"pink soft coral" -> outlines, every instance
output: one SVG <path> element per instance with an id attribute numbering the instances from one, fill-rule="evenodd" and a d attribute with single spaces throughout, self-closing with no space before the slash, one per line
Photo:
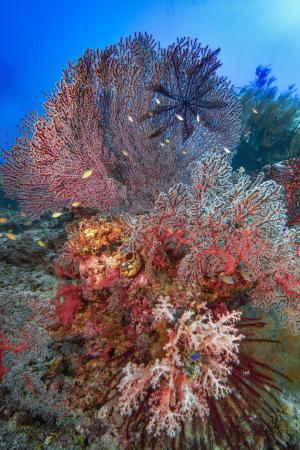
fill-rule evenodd
<path id="1" fill-rule="evenodd" d="M 240 312 L 227 313 L 221 316 L 213 317 L 212 313 L 203 305 L 197 314 L 190 311 L 185 311 L 177 321 L 169 303 L 169 298 L 160 297 L 158 306 L 154 311 L 154 315 L 157 321 L 168 321 L 168 341 L 164 347 L 165 357 L 147 365 L 138 365 L 130 362 L 123 370 L 124 375 L 119 385 L 120 397 L 119 401 L 121 413 L 125 415 L 130 415 L 141 408 L 144 402 L 147 406 L 147 430 L 155 435 L 165 432 L 171 437 L 175 436 L 180 429 L 183 421 L 194 416 L 203 417 L 209 413 L 207 401 L 207 397 L 218 399 L 227 395 L 231 391 L 227 381 L 232 369 L 231 363 L 238 363 L 239 343 L 243 337 L 239 332 L 235 325 L 240 318 Z"/>

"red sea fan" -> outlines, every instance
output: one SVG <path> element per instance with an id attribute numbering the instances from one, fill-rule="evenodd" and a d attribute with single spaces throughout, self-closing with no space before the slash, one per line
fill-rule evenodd
<path id="1" fill-rule="evenodd" d="M 297 251 L 297 237 L 294 231 L 288 228 L 283 189 L 273 181 L 264 181 L 260 175 L 254 182 L 244 175 L 234 182 L 232 170 L 226 159 L 226 155 L 218 156 L 214 151 L 209 156 L 196 165 L 192 176 L 193 180 L 192 189 L 179 183 L 166 194 L 161 194 L 152 211 L 147 215 L 140 216 L 132 222 L 128 218 L 128 226 L 132 231 L 130 239 L 125 246 L 131 249 L 145 252 L 145 268 L 147 272 L 157 268 L 166 270 L 170 261 L 173 266 L 173 276 L 178 276 L 188 287 L 203 285 L 208 292 L 217 292 L 220 297 L 229 287 L 247 290 L 254 305 L 280 309 L 285 303 L 289 324 L 294 320 L 293 330 L 297 331 L 300 298 L 299 261 L 299 255 Z M 177 260 L 178 264 L 174 273 L 174 264 Z"/>
<path id="2" fill-rule="evenodd" d="M 285 319 L 285 323 L 296 332 L 299 325 L 299 256 L 297 250 L 295 229 L 288 228 L 283 188 L 274 182 L 259 176 L 253 181 L 247 175 L 233 173 L 225 153 L 220 154 L 215 150 L 194 166 L 191 186 L 178 183 L 165 193 L 161 193 L 150 213 L 123 216 L 118 224 L 108 218 L 103 224 L 96 220 L 82 221 L 71 231 L 69 244 L 65 246 L 66 259 L 77 261 L 79 267 L 75 277 L 79 277 L 83 303 L 72 319 L 72 326 L 62 330 L 87 337 L 84 346 L 89 364 L 78 355 L 79 371 L 67 396 L 70 403 L 89 409 L 91 402 L 101 415 L 106 407 L 109 420 L 109 428 L 118 438 L 122 448 L 211 449 L 215 444 L 233 449 L 256 449 L 258 440 L 268 433 L 273 447 L 278 440 L 273 426 L 279 416 L 279 402 L 276 397 L 278 371 L 256 357 L 255 352 L 261 354 L 269 344 L 280 343 L 255 330 L 266 326 L 262 320 L 243 316 L 242 305 L 275 308 Z M 102 227 L 110 232 L 117 227 L 118 232 L 103 246 Z M 91 393 L 92 380 L 96 380 L 96 392 Z"/>
<path id="3" fill-rule="evenodd" d="M 136 211 L 149 209 L 160 192 L 168 190 L 174 183 L 189 180 L 191 163 L 204 155 L 213 147 L 220 151 L 225 146 L 234 149 L 240 134 L 240 105 L 227 81 L 215 73 L 220 64 L 214 52 L 194 41 L 183 39 L 164 50 L 149 35 L 137 34 L 101 51 L 87 50 L 77 64 L 69 64 L 56 90 L 44 105 L 47 114 L 41 118 L 34 118 L 25 136 L 18 139 L 11 151 L 4 154 L 5 161 L 2 170 L 3 186 L 8 196 L 18 199 L 24 211 L 36 217 L 48 209 L 57 211 L 75 201 L 84 206 L 96 207 L 102 212 L 112 212 L 116 207 Z M 180 82 L 190 104 L 183 113 L 184 140 L 178 132 L 179 121 L 174 114 L 180 117 L 181 108 L 170 111 L 162 97 L 159 101 L 154 85 L 157 77 L 171 96 Z M 181 63 L 178 72 L 173 66 L 174 58 Z M 161 101 L 161 110 L 152 110 Z M 175 69 L 177 78 L 172 75 Z"/>
<path id="4" fill-rule="evenodd" d="M 116 181 L 109 177 L 106 166 L 113 163 L 102 146 L 102 133 L 97 124 L 99 120 L 91 91 L 75 85 L 61 85 L 60 92 L 46 102 L 45 107 L 47 111 L 46 119 L 41 118 L 31 124 L 32 132 L 31 140 L 27 134 L 19 139 L 10 153 L 5 153 L 4 157 L 6 162 L 2 170 L 3 176 L 3 184 L 7 192 L 18 199 L 24 212 L 36 216 L 48 209 L 59 211 L 66 206 L 70 206 L 73 201 L 79 201 L 82 205 L 106 210 L 124 201 L 124 188 L 120 187 Z M 85 179 L 83 174 L 92 169 L 92 175 Z"/>

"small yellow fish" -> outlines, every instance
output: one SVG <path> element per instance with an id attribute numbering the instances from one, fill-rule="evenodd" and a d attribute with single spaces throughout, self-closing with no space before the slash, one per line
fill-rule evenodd
<path id="1" fill-rule="evenodd" d="M 235 282 L 235 280 L 233 276 L 224 275 L 220 275 L 222 276 L 220 277 L 224 283 L 231 285 L 233 285 Z"/>
<path id="2" fill-rule="evenodd" d="M 134 120 L 132 116 L 130 115 L 128 115 L 128 119 L 132 124 L 134 121 Z"/>
<path id="3" fill-rule="evenodd" d="M 258 114 L 258 111 L 254 108 L 252 108 L 253 113 Z"/>
<path id="4" fill-rule="evenodd" d="M 168 144 L 172 143 L 171 142 L 169 139 L 165 139 L 165 143 Z"/>
<path id="5" fill-rule="evenodd" d="M 241 271 L 240 274 L 245 281 L 250 281 L 248 282 L 252 281 L 252 279 L 249 272 L 243 271 Z"/>
<path id="6" fill-rule="evenodd" d="M 128 152 L 124 150 L 123 149 L 122 153 L 124 156 L 128 156 Z"/>
<path id="7" fill-rule="evenodd" d="M 187 153 L 186 149 L 185 151 L 184 149 L 181 153 L 184 155 L 188 154 Z"/>
<path id="8" fill-rule="evenodd" d="M 161 105 L 161 102 L 159 98 L 156 98 L 155 100 L 158 105 Z"/>
<path id="9" fill-rule="evenodd" d="M 37 241 L 38 246 L 42 247 L 46 247 L 46 243 L 44 241 L 40 240 Z"/>
<path id="10" fill-rule="evenodd" d="M 7 238 L 11 240 L 16 240 L 16 237 L 13 233 L 9 232 L 8 233 L 4 233 Z"/>
<path id="11" fill-rule="evenodd" d="M 19 214 L 23 217 L 26 217 L 26 213 L 22 212 Z"/>
<path id="12" fill-rule="evenodd" d="M 175 114 L 176 118 L 180 121 L 183 121 L 184 120 L 182 116 L 178 114 Z"/>
<path id="13" fill-rule="evenodd" d="M 54 212 L 52 215 L 53 218 L 57 218 L 61 216 L 63 213 L 61 212 Z"/>
<path id="14" fill-rule="evenodd" d="M 90 177 L 93 173 L 93 169 L 88 169 L 90 170 L 86 170 L 83 174 L 81 178 L 84 179 L 86 179 Z"/>
<path id="15" fill-rule="evenodd" d="M 0 217 L 0 224 L 3 224 L 7 222 L 8 220 L 8 219 L 4 217 Z"/>
<path id="16" fill-rule="evenodd" d="M 80 206 L 81 202 L 80 204 L 80 201 L 74 201 L 72 204 L 73 207 L 76 207 Z"/>
<path id="17" fill-rule="evenodd" d="M 31 221 L 27 221 L 29 222 L 25 222 L 24 225 L 27 226 L 31 226 L 33 222 Z"/>

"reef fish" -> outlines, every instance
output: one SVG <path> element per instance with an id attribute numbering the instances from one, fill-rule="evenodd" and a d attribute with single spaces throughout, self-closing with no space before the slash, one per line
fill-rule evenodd
<path id="1" fill-rule="evenodd" d="M 4 233 L 7 238 L 11 240 L 16 240 L 16 237 L 13 233 L 9 232 L 8 233 Z"/>

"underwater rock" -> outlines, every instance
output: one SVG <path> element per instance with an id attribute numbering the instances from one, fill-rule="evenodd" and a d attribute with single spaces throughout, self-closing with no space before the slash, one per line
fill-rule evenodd
<path id="1" fill-rule="evenodd" d="M 52 219 L 48 216 L 41 220 L 32 222 L 20 215 L 18 211 L 9 210 L 5 213 L 2 209 L 2 216 L 8 218 L 7 222 L 0 224 L 0 262 L 13 266 L 22 267 L 35 270 L 39 268 L 44 270 L 48 273 L 53 273 L 53 263 L 57 255 L 57 251 L 62 245 L 66 237 L 64 228 L 65 220 Z M 41 246 L 40 242 L 44 242 L 44 247 Z M 12 233 L 13 239 L 9 238 Z"/>

